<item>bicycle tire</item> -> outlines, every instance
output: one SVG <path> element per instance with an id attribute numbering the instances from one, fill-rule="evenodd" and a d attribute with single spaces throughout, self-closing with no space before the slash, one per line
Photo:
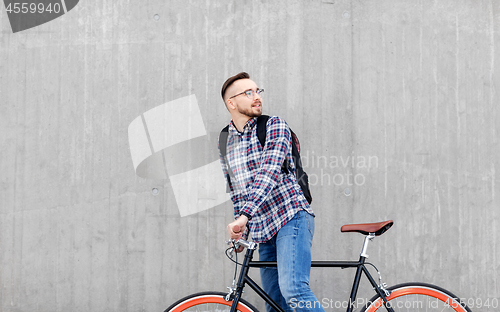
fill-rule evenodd
<path id="1" fill-rule="evenodd" d="M 203 311 L 229 311 L 232 305 L 232 301 L 226 301 L 225 298 L 227 294 L 221 292 L 209 291 L 207 292 L 201 292 L 189 295 L 179 300 L 166 309 L 165 312 L 178 312 L 187 310 L 191 309 L 194 311 L 199 311 L 200 306 L 203 306 Z M 238 305 L 237 310 L 241 312 L 259 312 L 256 308 L 245 300 L 240 298 Z"/>
<path id="2" fill-rule="evenodd" d="M 391 307 L 397 312 L 415 311 L 415 309 L 429 311 L 440 311 L 471 312 L 471 310 L 456 296 L 450 292 L 440 287 L 431 284 L 421 283 L 404 283 L 387 288 L 391 293 L 387 299 Z M 377 294 L 366 303 L 360 312 L 365 312 L 386 311 L 382 298 Z"/>

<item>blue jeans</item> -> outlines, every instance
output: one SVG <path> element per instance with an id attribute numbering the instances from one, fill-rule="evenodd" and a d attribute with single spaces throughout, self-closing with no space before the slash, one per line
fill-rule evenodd
<path id="1" fill-rule="evenodd" d="M 267 242 L 259 244 L 259 261 L 277 261 L 277 268 L 264 268 L 260 269 L 262 285 L 267 294 L 279 305 L 286 311 L 324 311 L 319 302 L 311 290 L 309 285 L 309 281 L 311 262 L 311 252 L 312 240 L 314 233 L 314 217 L 309 214 L 305 211 L 301 209 L 286 225 L 282 227 L 274 237 Z M 267 312 L 275 311 L 266 303 Z"/>

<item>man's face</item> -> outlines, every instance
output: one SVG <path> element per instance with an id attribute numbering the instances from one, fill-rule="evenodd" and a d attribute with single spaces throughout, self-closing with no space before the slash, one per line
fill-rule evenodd
<path id="1" fill-rule="evenodd" d="M 235 109 L 236 110 L 233 112 L 253 118 L 254 117 L 258 117 L 262 115 L 262 99 L 260 95 L 256 93 L 258 88 L 255 82 L 249 79 L 241 79 L 234 82 L 230 87 L 227 92 L 228 96 L 233 98 L 226 100 L 229 101 L 228 105 L 234 105 Z M 244 92 L 250 90 L 254 91 L 252 98 L 248 98 Z M 238 95 L 234 97 L 234 95 Z"/>

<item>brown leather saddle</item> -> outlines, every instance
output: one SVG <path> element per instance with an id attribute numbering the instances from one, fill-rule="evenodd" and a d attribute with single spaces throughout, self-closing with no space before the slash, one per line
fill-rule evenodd
<path id="1" fill-rule="evenodd" d="M 376 237 L 381 235 L 391 228 L 394 223 L 393 220 L 388 220 L 376 223 L 353 224 L 346 224 L 341 227 L 341 232 L 357 232 L 366 235 L 368 235 L 373 232 Z"/>

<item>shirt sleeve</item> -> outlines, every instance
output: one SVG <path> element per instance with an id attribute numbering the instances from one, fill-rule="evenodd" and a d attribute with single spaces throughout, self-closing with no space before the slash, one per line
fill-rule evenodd
<path id="1" fill-rule="evenodd" d="M 241 191 L 239 187 L 235 187 L 234 184 L 234 180 L 233 183 L 229 183 L 227 178 L 229 174 L 228 169 L 227 163 L 222 155 L 220 148 L 218 144 L 220 161 L 225 180 L 226 180 L 226 184 L 228 185 L 231 201 L 233 202 L 234 211 L 234 215 L 235 219 L 240 216 L 240 210 L 244 203 L 244 199 Z"/>
<path id="2" fill-rule="evenodd" d="M 253 215 L 257 212 L 276 185 L 279 179 L 279 175 L 281 171 L 281 167 L 290 147 L 291 134 L 288 126 L 284 120 L 278 117 L 270 117 L 266 129 L 266 141 L 262 155 L 260 167 L 257 172 L 251 189 L 249 193 L 250 195 L 248 199 L 240 210 L 240 214 L 244 215 L 251 219 Z"/>

